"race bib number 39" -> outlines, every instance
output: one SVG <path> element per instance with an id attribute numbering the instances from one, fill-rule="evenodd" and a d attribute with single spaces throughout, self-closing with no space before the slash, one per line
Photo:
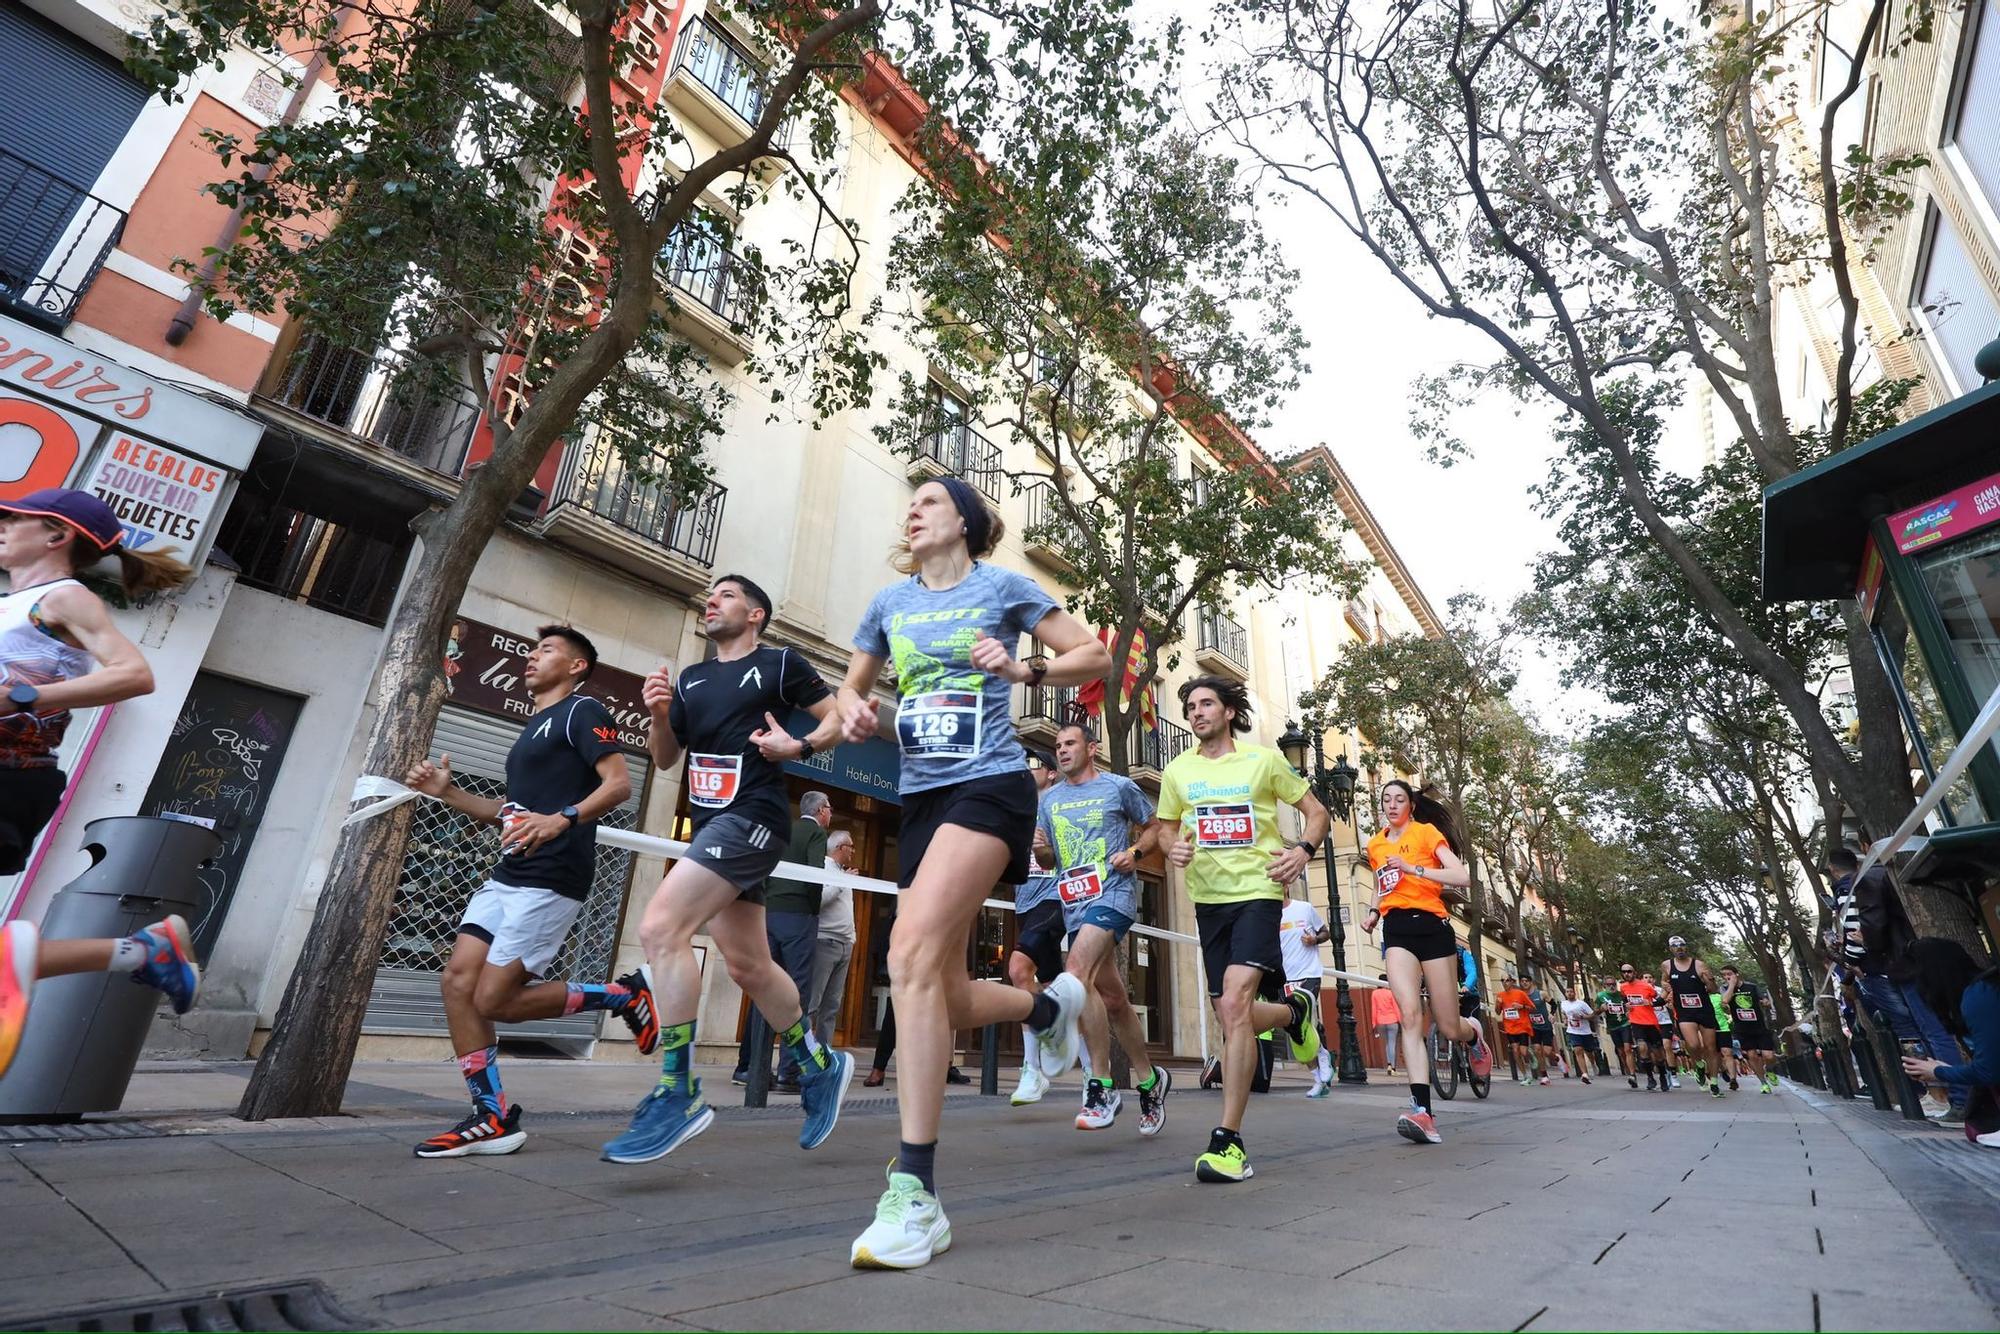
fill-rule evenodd
<path id="1" fill-rule="evenodd" d="M 1228 849 L 1254 846 L 1256 839 L 1255 817 L 1250 804 L 1199 805 L 1195 812 L 1195 840 L 1197 847 L 1204 849 Z"/>
<path id="2" fill-rule="evenodd" d="M 1060 900 L 1066 905 L 1076 905 L 1096 899 L 1103 894 L 1103 880 L 1095 864 L 1064 870 L 1057 882 L 1057 890 Z"/>
<path id="3" fill-rule="evenodd" d="M 905 697 L 898 705 L 897 726 L 901 749 L 907 755 L 946 759 L 976 757 L 980 752 L 980 738 L 983 716 L 983 702 L 980 693 L 971 691 L 937 691 Z"/>
<path id="4" fill-rule="evenodd" d="M 1690 1010 L 1698 1011 L 1706 1007 L 1706 998 L 1698 995 L 1683 993 L 1679 997 L 1682 1008 Z"/>
<path id="5" fill-rule="evenodd" d="M 734 800 L 740 787 L 741 769 L 741 755 L 698 754 L 689 755 L 687 770 L 690 804 L 711 810 L 726 807 Z"/>

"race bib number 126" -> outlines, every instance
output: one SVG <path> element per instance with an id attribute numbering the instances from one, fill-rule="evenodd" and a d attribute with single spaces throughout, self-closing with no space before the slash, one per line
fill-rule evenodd
<path id="1" fill-rule="evenodd" d="M 975 758 L 980 752 L 980 735 L 983 716 L 983 699 L 977 691 L 937 691 L 905 697 L 898 705 L 897 726 L 901 748 L 906 755 L 940 758 Z"/>

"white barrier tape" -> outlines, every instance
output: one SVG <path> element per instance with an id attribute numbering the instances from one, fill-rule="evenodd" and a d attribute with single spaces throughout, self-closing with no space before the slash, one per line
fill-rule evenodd
<path id="1" fill-rule="evenodd" d="M 343 827 L 378 816 L 417 798 L 437 799 L 381 776 L 365 775 L 356 780 L 351 801 L 372 801 L 343 820 Z M 825 868 L 780 861 L 772 874 L 781 878 L 892 896 L 900 895 L 899 887 L 888 881 Z M 689 843 L 600 825 L 597 830 L 597 843 L 670 860 L 683 857 L 690 849 Z M 1199 945 L 1197 936 L 1135 923 L 1130 932 L 1153 938 Z M 1379 979 L 1328 968 L 1324 975 L 1364 985 L 1379 985 Z M 983 907 L 1014 912 L 1013 902 L 990 898 L 982 900 Z"/>
<path id="2" fill-rule="evenodd" d="M 1923 797 L 1890 837 L 1874 845 L 1855 873 L 1856 880 L 1873 866 L 1894 857 L 1974 759 L 1978 752 L 2000 732 L 2000 688 L 1996 688 L 1957 747 L 1931 781 Z"/>

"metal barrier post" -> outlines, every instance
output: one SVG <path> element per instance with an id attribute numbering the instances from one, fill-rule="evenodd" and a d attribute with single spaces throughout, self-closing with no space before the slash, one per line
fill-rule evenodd
<path id="1" fill-rule="evenodd" d="M 750 1045 L 750 1057 L 743 1106 L 750 1108 L 762 1108 L 767 1105 L 771 1076 L 771 1064 L 772 1034 L 759 1009 L 752 1004 L 749 1019 L 748 1038 Z"/>
<path id="2" fill-rule="evenodd" d="M 980 1090 L 981 1096 L 996 1096 L 999 1091 L 999 1056 L 997 1044 L 998 1024 L 990 1023 L 983 1028 Z"/>

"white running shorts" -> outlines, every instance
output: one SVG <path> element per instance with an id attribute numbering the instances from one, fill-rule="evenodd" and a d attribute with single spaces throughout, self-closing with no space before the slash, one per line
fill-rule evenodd
<path id="1" fill-rule="evenodd" d="M 521 961 L 530 977 L 541 977 L 554 962 L 583 904 L 579 901 L 546 889 L 505 885 L 489 880 L 474 894 L 461 915 L 460 932 L 487 940 L 489 947 L 487 962 L 497 967 Z"/>

